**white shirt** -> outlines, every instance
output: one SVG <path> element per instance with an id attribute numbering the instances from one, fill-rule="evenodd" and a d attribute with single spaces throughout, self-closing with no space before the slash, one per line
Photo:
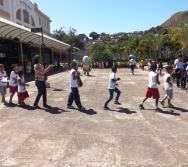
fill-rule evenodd
<path id="1" fill-rule="evenodd" d="M 164 89 L 167 90 L 173 89 L 173 80 L 170 74 L 166 73 L 165 72 L 164 79 Z M 170 78 L 170 83 L 172 84 L 170 84 L 167 82 L 166 81 L 169 76 Z"/>
<path id="2" fill-rule="evenodd" d="M 115 89 L 116 83 L 117 82 L 112 82 L 112 79 L 115 79 L 116 81 L 116 74 L 115 73 L 111 73 L 109 79 L 108 89 Z"/>
<path id="3" fill-rule="evenodd" d="M 157 78 L 156 80 L 157 73 L 152 71 L 150 71 L 149 74 L 149 82 L 148 87 L 151 88 L 157 88 Z"/>
<path id="4" fill-rule="evenodd" d="M 73 80 L 73 74 L 71 73 L 75 72 L 75 76 L 77 76 L 77 72 L 73 69 L 71 69 L 70 74 L 70 87 L 75 87 L 73 88 L 78 87 L 78 83 L 77 79 Z"/>
<path id="5" fill-rule="evenodd" d="M 179 68 L 183 69 L 184 67 L 184 63 L 179 61 L 177 58 L 174 63 L 176 66 L 175 68 Z"/>
<path id="6" fill-rule="evenodd" d="M 26 92 L 25 86 L 19 84 L 19 81 L 18 83 L 18 91 L 19 93 L 23 93 Z M 24 83 L 25 84 L 24 76 L 23 78 L 18 77 L 18 79 L 21 79 L 21 83 Z"/>
<path id="7" fill-rule="evenodd" d="M 10 84 L 8 85 L 16 87 L 14 86 L 18 86 L 17 80 L 16 83 L 13 78 L 18 78 L 18 74 L 16 74 L 13 70 L 10 75 Z"/>
<path id="8" fill-rule="evenodd" d="M 1 82 L 1 78 L 2 80 L 4 76 L 5 78 L 7 75 L 5 71 L 2 71 L 5 73 L 1 73 L 0 71 L 0 86 L 6 86 L 7 84 L 7 82 Z"/>
<path id="9" fill-rule="evenodd" d="M 136 65 L 136 61 L 133 59 L 130 60 L 130 65 Z"/>

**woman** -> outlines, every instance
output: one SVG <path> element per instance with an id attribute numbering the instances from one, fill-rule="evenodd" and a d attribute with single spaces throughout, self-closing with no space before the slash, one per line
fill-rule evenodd
<path id="1" fill-rule="evenodd" d="M 44 69 L 44 66 L 42 64 L 42 60 L 41 56 L 37 55 L 35 55 L 34 58 L 34 64 L 35 80 L 35 85 L 36 85 L 38 90 L 38 94 L 37 95 L 33 106 L 36 108 L 41 108 L 38 105 L 38 103 L 40 99 L 40 98 L 43 94 L 43 107 L 44 107 L 48 108 L 52 106 L 47 105 L 46 92 L 46 88 L 45 79 L 46 81 L 45 73 L 52 69 L 54 67 L 52 66 L 48 66 L 48 68 Z"/>

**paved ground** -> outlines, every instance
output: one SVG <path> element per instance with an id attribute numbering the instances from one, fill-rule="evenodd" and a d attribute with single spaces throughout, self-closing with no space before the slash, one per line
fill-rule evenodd
<path id="1" fill-rule="evenodd" d="M 93 69 L 90 77 L 82 76 L 84 85 L 80 90 L 82 104 L 89 110 L 82 112 L 75 110 L 66 109 L 66 104 L 69 91 L 69 72 L 63 72 L 49 77 L 49 81 L 52 87 L 48 89 L 48 104 L 53 106 L 51 109 L 40 109 L 34 110 L 32 105 L 36 95 L 36 88 L 33 81 L 28 88 L 30 96 L 25 102 L 31 106 L 24 108 L 17 106 L 13 107 L 0 105 L 0 167 L 7 167 L 5 166 L 17 167 L 111 167 L 188 167 L 188 105 L 187 101 L 188 93 L 177 88 L 174 88 L 175 96 L 173 102 L 175 106 L 173 109 L 165 108 L 160 112 L 153 111 L 154 103 L 152 99 L 145 103 L 145 110 L 140 110 L 137 105 L 144 97 L 148 81 L 148 71 L 136 70 L 135 75 L 131 75 L 129 69 L 118 69 L 117 75 L 122 79 L 119 82 L 119 87 L 122 92 L 120 99 L 122 106 L 115 106 L 112 101 L 109 106 L 113 111 L 106 111 L 102 109 L 102 105 L 108 97 L 107 83 L 110 69 Z M 164 93 L 161 85 L 159 89 L 162 97 Z M 163 82 L 163 76 L 159 78 Z M 39 105 L 42 105 L 42 99 Z"/>

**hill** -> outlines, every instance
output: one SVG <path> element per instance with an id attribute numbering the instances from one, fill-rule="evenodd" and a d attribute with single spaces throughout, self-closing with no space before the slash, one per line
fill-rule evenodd
<path id="1" fill-rule="evenodd" d="M 188 10 L 186 11 L 184 11 L 178 12 L 174 14 L 167 20 L 162 24 L 161 25 L 162 28 L 166 29 L 170 29 L 176 27 L 177 27 L 181 20 L 182 21 L 186 19 L 188 19 Z"/>

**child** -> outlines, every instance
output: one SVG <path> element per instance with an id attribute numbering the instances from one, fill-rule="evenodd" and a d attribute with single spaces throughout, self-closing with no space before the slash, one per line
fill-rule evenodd
<path id="1" fill-rule="evenodd" d="M 171 99 L 173 99 L 173 79 L 171 75 L 171 74 L 173 71 L 173 67 L 171 66 L 167 66 L 166 68 L 166 72 L 164 76 L 164 89 L 166 92 L 166 93 L 165 97 L 161 100 L 159 101 L 163 107 L 164 105 L 164 103 L 167 98 L 168 98 L 168 106 L 167 106 L 168 108 L 173 107 L 174 107 L 171 103 Z"/>
<path id="2" fill-rule="evenodd" d="M 29 85 L 25 83 L 24 75 L 24 71 L 18 71 L 18 96 L 21 107 L 22 106 L 26 105 L 24 102 L 24 101 L 28 96 L 29 98 L 29 95 L 26 89 L 25 90 L 25 86 L 29 86 Z"/>
<path id="3" fill-rule="evenodd" d="M 78 89 L 78 79 L 80 76 L 80 74 L 81 73 L 77 72 L 77 64 L 74 60 L 71 64 L 72 68 L 70 72 L 70 83 L 71 91 L 69 95 L 67 104 L 67 108 L 72 109 L 74 109 L 74 106 L 72 106 L 73 100 L 74 100 L 79 110 L 82 111 L 87 110 L 81 105 L 80 98 L 80 97 Z"/>
<path id="4" fill-rule="evenodd" d="M 115 91 L 117 94 L 116 99 L 115 97 L 115 101 L 114 103 L 119 105 L 122 104 L 118 102 L 120 94 L 121 94 L 121 91 L 115 86 L 117 86 L 119 85 L 115 82 L 121 79 L 119 78 L 116 79 L 116 76 L 117 68 L 115 64 L 113 67 L 112 65 L 112 72 L 109 79 L 109 83 L 108 87 L 110 95 L 109 99 L 104 103 L 103 108 L 109 110 L 110 110 L 107 106 L 109 102 L 113 99 L 113 95 Z"/>
<path id="5" fill-rule="evenodd" d="M 9 104 L 13 104 L 12 99 L 15 93 L 18 92 L 18 85 L 17 81 L 18 75 L 17 73 L 19 68 L 18 68 L 17 64 L 13 64 L 11 65 L 12 71 L 10 75 L 10 85 L 9 83 L 10 91 L 11 95 L 10 96 Z M 19 104 L 19 100 L 18 98 L 18 102 Z"/>
<path id="6" fill-rule="evenodd" d="M 140 109 L 144 109 L 144 106 L 143 105 L 145 101 L 149 98 L 153 97 L 154 100 L 155 98 L 155 109 L 156 111 L 159 110 L 158 106 L 158 102 L 160 97 L 159 92 L 157 87 L 157 83 L 159 85 L 160 83 L 158 73 L 156 71 L 157 67 L 156 63 L 151 63 L 149 75 L 149 81 L 148 88 L 146 93 L 146 97 L 144 99 L 139 105 Z"/>
<path id="7" fill-rule="evenodd" d="M 158 69 L 159 71 L 161 77 L 162 75 L 163 66 L 162 61 L 160 61 L 158 67 Z"/>
<path id="8" fill-rule="evenodd" d="M 7 86 L 7 82 L 4 82 L 3 80 L 8 78 L 6 72 L 4 70 L 4 65 L 2 64 L 0 64 L 0 92 L 2 96 L 2 103 L 7 103 L 5 100 L 6 90 Z"/>

